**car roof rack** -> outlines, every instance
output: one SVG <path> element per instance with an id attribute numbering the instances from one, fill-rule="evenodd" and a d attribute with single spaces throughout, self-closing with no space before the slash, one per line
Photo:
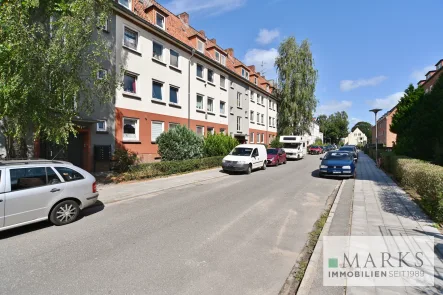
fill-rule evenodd
<path id="1" fill-rule="evenodd" d="M 39 164 L 71 164 L 71 163 L 64 161 L 57 160 L 37 159 L 29 159 L 27 160 L 0 160 L 0 166 L 5 166 L 20 165 Z"/>

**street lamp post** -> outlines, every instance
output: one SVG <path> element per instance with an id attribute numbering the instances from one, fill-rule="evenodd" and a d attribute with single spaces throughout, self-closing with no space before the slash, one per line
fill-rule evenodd
<path id="1" fill-rule="evenodd" d="M 383 109 L 376 109 L 378 108 L 370 110 L 371 113 L 372 111 L 375 115 L 375 127 L 376 143 L 376 165 L 378 165 L 378 134 L 377 117 L 377 113 Z"/>

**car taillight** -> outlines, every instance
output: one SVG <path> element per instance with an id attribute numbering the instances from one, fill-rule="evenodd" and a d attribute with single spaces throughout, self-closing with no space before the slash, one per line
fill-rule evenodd
<path id="1" fill-rule="evenodd" d="M 97 185 L 95 181 L 92 185 L 92 191 L 93 193 L 97 193 Z"/>

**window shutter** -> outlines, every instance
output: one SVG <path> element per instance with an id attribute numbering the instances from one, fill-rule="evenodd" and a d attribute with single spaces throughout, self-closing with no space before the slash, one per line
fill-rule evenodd
<path id="1" fill-rule="evenodd" d="M 151 139 L 152 142 L 155 142 L 160 134 L 163 132 L 163 123 L 161 122 L 152 122 Z"/>

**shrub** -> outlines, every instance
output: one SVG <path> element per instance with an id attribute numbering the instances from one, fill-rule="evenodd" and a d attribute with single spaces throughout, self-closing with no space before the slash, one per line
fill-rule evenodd
<path id="1" fill-rule="evenodd" d="M 124 172 L 128 171 L 131 166 L 139 163 L 139 159 L 137 154 L 136 153 L 123 148 L 117 148 L 114 153 L 113 158 L 114 163 L 113 166 L 115 171 L 120 172 Z"/>
<path id="2" fill-rule="evenodd" d="M 271 141 L 270 146 L 272 148 L 282 148 L 283 146 L 283 142 L 282 144 L 279 140 L 279 137 L 276 137 Z"/>
<path id="3" fill-rule="evenodd" d="M 203 152 L 204 142 L 202 137 L 201 137 L 185 126 L 177 126 L 177 127 L 170 129 L 166 132 L 162 133 L 157 139 L 158 147 L 158 154 L 162 157 L 162 161 L 178 161 L 182 160 L 200 158 L 203 156 Z"/>
<path id="4" fill-rule="evenodd" d="M 230 136 L 222 134 L 215 134 L 213 135 L 209 135 L 205 138 L 204 143 L 204 156 L 207 157 L 222 156 L 226 156 L 233 148 L 239 144 L 238 140 Z"/>
<path id="5" fill-rule="evenodd" d="M 221 155 L 216 157 L 205 158 L 182 160 L 184 161 L 166 161 L 150 163 L 141 164 L 134 166 L 127 172 L 122 174 L 116 181 L 124 181 L 146 179 L 156 177 L 169 175 L 173 174 L 189 172 L 199 170 L 207 169 L 216 167 L 221 166 L 223 157 Z"/>
<path id="6" fill-rule="evenodd" d="M 387 172 L 391 173 L 402 186 L 415 190 L 421 197 L 419 203 L 426 212 L 437 222 L 443 222 L 443 167 L 426 162 L 421 160 L 404 157 L 398 157 L 394 152 L 386 152 L 382 154 L 382 166 Z"/>

